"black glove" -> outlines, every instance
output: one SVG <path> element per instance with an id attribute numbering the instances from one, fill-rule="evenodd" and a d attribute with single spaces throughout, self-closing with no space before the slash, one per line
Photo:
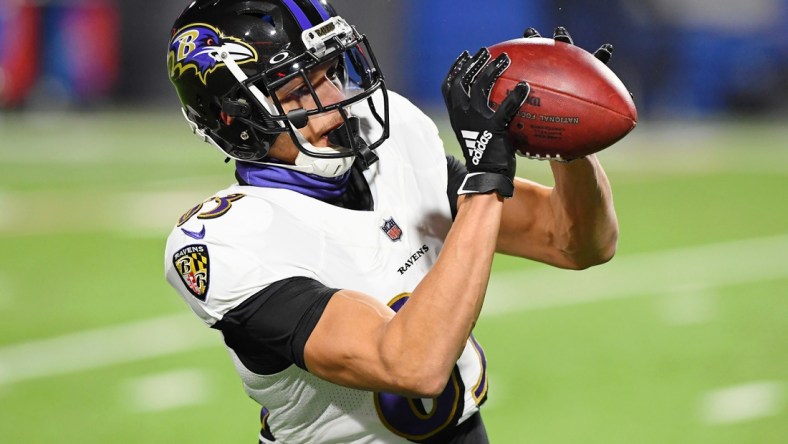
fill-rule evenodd
<path id="1" fill-rule="evenodd" d="M 511 63 L 507 54 L 502 54 L 490 63 L 491 54 L 483 47 L 472 59 L 467 51 L 463 52 L 453 65 L 442 85 L 442 91 L 453 129 L 462 149 L 468 173 L 457 194 L 469 194 L 497 192 L 501 196 L 507 198 L 512 196 L 514 191 L 513 180 L 516 166 L 515 151 L 507 133 L 508 125 L 529 94 L 530 86 L 522 81 L 508 94 L 495 112 L 489 107 L 489 95 L 495 82 Z"/>
<path id="2" fill-rule="evenodd" d="M 613 45 L 607 42 L 594 52 L 594 56 L 605 64 L 609 62 L 612 56 L 613 50 Z M 559 26 L 554 31 L 553 38 L 558 41 L 573 45 L 574 43 L 566 28 Z M 542 37 L 536 29 L 530 27 L 525 30 L 523 36 L 526 38 Z"/>

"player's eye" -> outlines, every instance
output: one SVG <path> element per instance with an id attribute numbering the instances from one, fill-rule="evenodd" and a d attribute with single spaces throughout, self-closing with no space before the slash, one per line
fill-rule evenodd
<path id="1" fill-rule="evenodd" d="M 288 93 L 287 97 L 291 99 L 299 99 L 303 97 L 311 95 L 311 93 L 308 87 L 305 84 L 292 90 Z"/>
<path id="2" fill-rule="evenodd" d="M 338 88 L 342 88 L 342 84 L 341 73 L 339 69 L 339 64 L 332 64 L 326 72 L 326 79 L 330 82 L 337 86 Z"/>

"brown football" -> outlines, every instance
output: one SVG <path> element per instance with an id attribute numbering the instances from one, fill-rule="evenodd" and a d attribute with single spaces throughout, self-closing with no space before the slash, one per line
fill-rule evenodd
<path id="1" fill-rule="evenodd" d="M 509 133 L 516 149 L 524 156 L 542 159 L 570 160 L 598 152 L 617 142 L 630 132 L 637 125 L 637 111 L 631 95 L 617 76 L 604 64 L 590 53 L 576 46 L 546 38 L 522 38 L 499 43 L 489 48 L 493 58 L 504 52 L 510 56 L 511 64 L 495 84 L 490 95 L 491 106 L 495 109 L 505 96 L 518 82 L 525 81 L 532 87 L 529 96 L 510 124 Z"/>

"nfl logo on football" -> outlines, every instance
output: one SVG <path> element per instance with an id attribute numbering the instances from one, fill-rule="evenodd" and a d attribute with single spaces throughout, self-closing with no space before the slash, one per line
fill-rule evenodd
<path id="1" fill-rule="evenodd" d="M 384 221 L 384 224 L 381 228 L 387 235 L 392 241 L 400 241 L 403 233 L 401 229 L 393 218 L 389 219 Z"/>

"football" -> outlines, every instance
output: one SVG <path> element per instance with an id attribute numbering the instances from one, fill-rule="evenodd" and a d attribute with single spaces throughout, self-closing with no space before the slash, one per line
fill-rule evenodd
<path id="1" fill-rule="evenodd" d="M 612 145 L 628 134 L 637 125 L 637 111 L 631 95 L 618 77 L 603 63 L 592 54 L 578 47 L 549 38 L 536 37 L 511 40 L 488 47 L 493 58 L 504 52 L 510 56 L 511 64 L 495 84 L 490 95 L 491 108 L 496 109 L 509 91 L 522 81 L 528 82 L 532 89 L 526 101 L 510 123 L 509 132 L 513 144 L 520 154 L 527 157 L 541 159 L 570 160 L 598 152 Z"/>

